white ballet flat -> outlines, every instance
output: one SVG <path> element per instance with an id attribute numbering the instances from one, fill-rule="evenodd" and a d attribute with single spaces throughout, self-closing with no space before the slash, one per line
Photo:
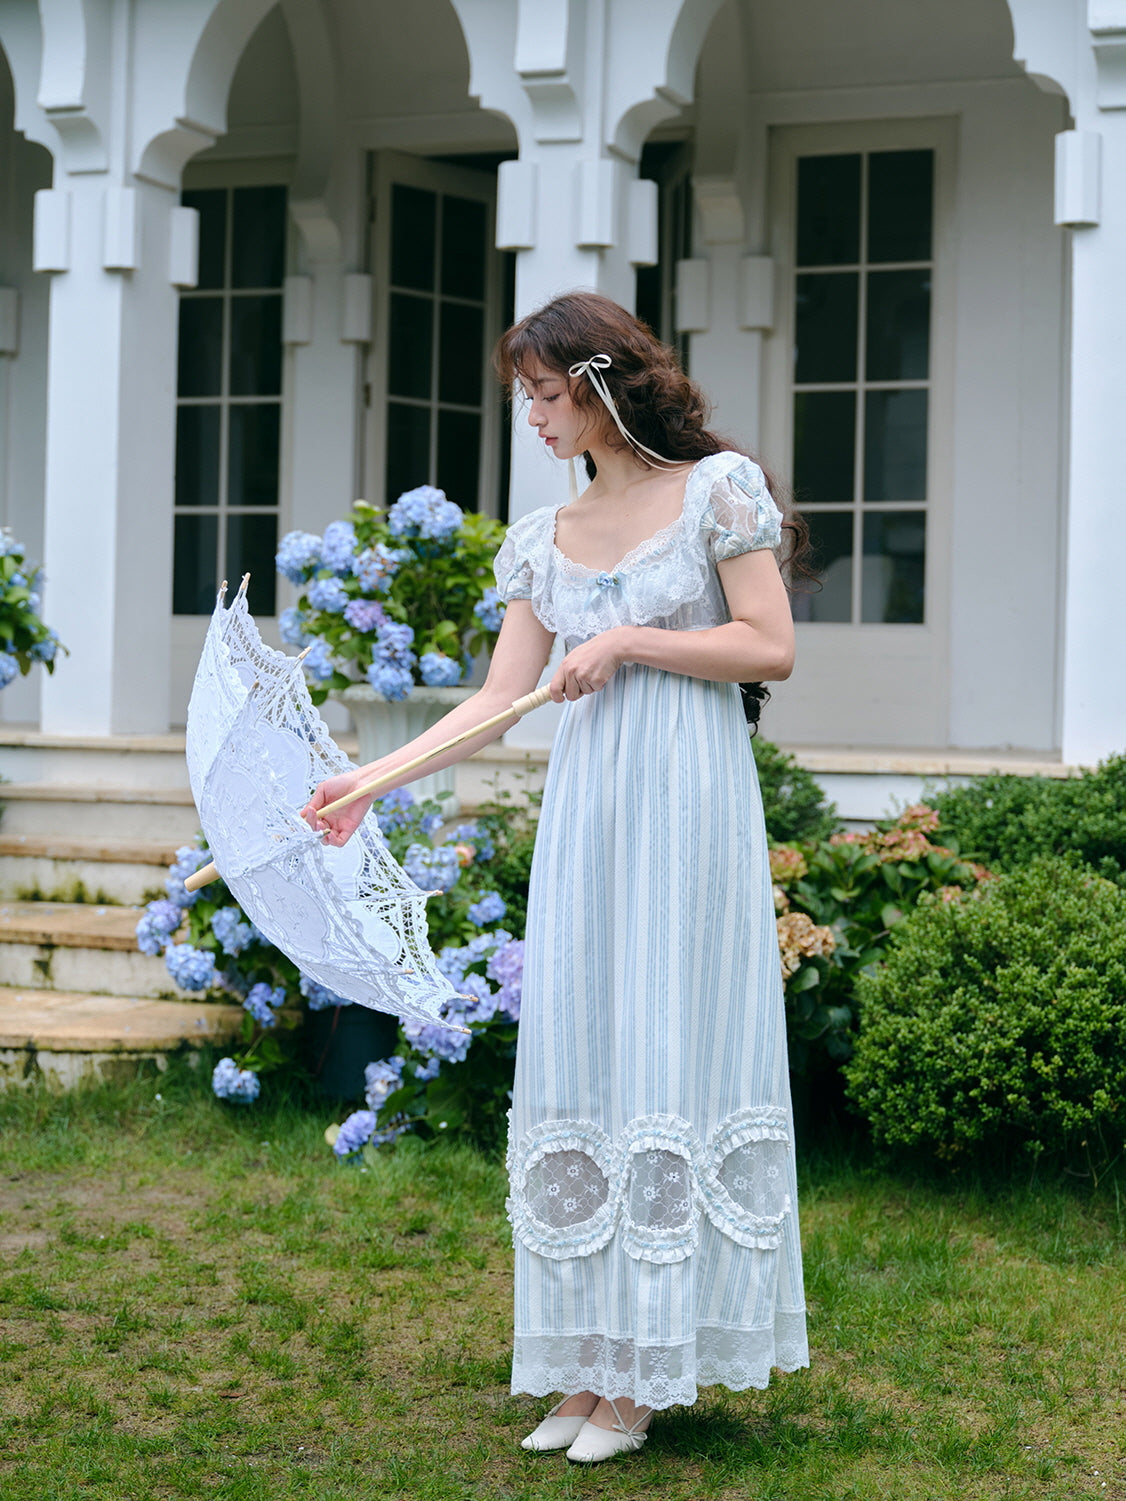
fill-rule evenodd
<path id="1" fill-rule="evenodd" d="M 575 1440 L 567 1450 L 566 1457 L 571 1462 L 586 1464 L 600 1463 L 619 1454 L 638 1451 L 647 1439 L 647 1433 L 639 1430 L 639 1425 L 649 1421 L 652 1411 L 648 1409 L 629 1426 L 623 1422 L 615 1401 L 608 1398 L 616 1420 L 612 1428 L 607 1429 L 586 1420 Z"/>
<path id="2" fill-rule="evenodd" d="M 567 1448 L 574 1443 L 587 1421 L 584 1416 L 557 1416 L 559 1408 L 569 1399 L 565 1397 L 541 1422 L 538 1426 L 521 1441 L 521 1448 L 535 1452 L 549 1452 Z"/>

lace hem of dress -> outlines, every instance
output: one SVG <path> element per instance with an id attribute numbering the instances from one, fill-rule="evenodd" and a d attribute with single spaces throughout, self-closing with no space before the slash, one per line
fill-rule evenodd
<path id="1" fill-rule="evenodd" d="M 725 1236 L 742 1247 L 777 1249 L 792 1205 L 786 1186 L 790 1178 L 788 1117 L 782 1106 L 762 1105 L 737 1111 L 716 1125 L 705 1146 L 689 1122 L 674 1116 L 641 1117 L 631 1121 L 614 1141 L 592 1121 L 546 1121 L 531 1128 L 509 1151 L 511 1194 L 506 1206 L 516 1239 L 537 1255 L 558 1260 L 591 1255 L 606 1246 L 619 1231 L 621 1248 L 634 1259 L 663 1265 L 683 1260 L 697 1250 L 703 1214 Z"/>
<path id="2" fill-rule="evenodd" d="M 804 1310 L 779 1310 L 769 1328 L 735 1329 L 717 1325 L 699 1325 L 694 1339 L 677 1344 L 657 1346 L 594 1332 L 516 1335 L 511 1391 L 541 1397 L 557 1392 L 572 1394 L 584 1390 L 615 1399 L 623 1397 L 658 1410 L 675 1405 L 690 1405 L 697 1400 L 699 1386 L 723 1385 L 734 1391 L 768 1387 L 772 1369 L 790 1372 L 809 1365 Z"/>

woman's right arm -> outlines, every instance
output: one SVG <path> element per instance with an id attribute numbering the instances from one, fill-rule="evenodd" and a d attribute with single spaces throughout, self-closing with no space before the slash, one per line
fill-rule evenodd
<path id="1" fill-rule="evenodd" d="M 320 783 L 301 814 L 312 827 L 325 832 L 325 842 L 338 847 L 347 842 L 370 807 L 373 798 L 366 796 L 322 819 L 317 810 L 369 781 L 390 775 L 413 758 L 501 712 L 515 700 L 533 691 L 546 665 L 554 638 L 537 620 L 529 600 L 514 600 L 507 605 L 498 640 L 492 655 L 486 681 L 480 690 L 419 736 L 385 758 Z M 382 792 L 387 791 L 465 759 L 501 736 L 511 723 L 475 736 L 399 780 L 390 780 Z"/>

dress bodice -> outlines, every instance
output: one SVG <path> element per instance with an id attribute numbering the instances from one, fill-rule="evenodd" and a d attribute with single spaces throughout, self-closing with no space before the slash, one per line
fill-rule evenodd
<path id="1" fill-rule="evenodd" d="M 568 559 L 555 544 L 557 508 L 543 506 L 511 525 L 495 561 L 498 590 L 505 602 L 528 598 L 540 623 L 571 647 L 618 625 L 642 625 L 684 630 L 706 629 L 731 619 L 716 564 L 747 552 L 778 546 L 782 517 L 770 494 L 761 468 L 742 454 L 724 451 L 698 461 L 688 473 L 681 516 L 630 551 L 610 571 L 591 568 Z"/>

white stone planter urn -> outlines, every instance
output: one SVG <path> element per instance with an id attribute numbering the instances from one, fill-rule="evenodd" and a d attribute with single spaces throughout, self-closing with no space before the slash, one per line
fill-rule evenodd
<path id="1" fill-rule="evenodd" d="M 388 700 L 367 684 L 362 682 L 333 692 L 331 696 L 344 704 L 351 714 L 359 739 L 359 761 L 361 765 L 378 760 L 396 750 L 429 728 L 453 708 L 470 697 L 477 690 L 470 687 L 430 687 L 417 684 L 403 700 Z M 456 815 L 461 807 L 454 795 L 455 767 L 452 766 L 410 782 L 409 788 L 418 802 L 432 798 L 439 799 L 444 816 L 448 819 Z"/>

